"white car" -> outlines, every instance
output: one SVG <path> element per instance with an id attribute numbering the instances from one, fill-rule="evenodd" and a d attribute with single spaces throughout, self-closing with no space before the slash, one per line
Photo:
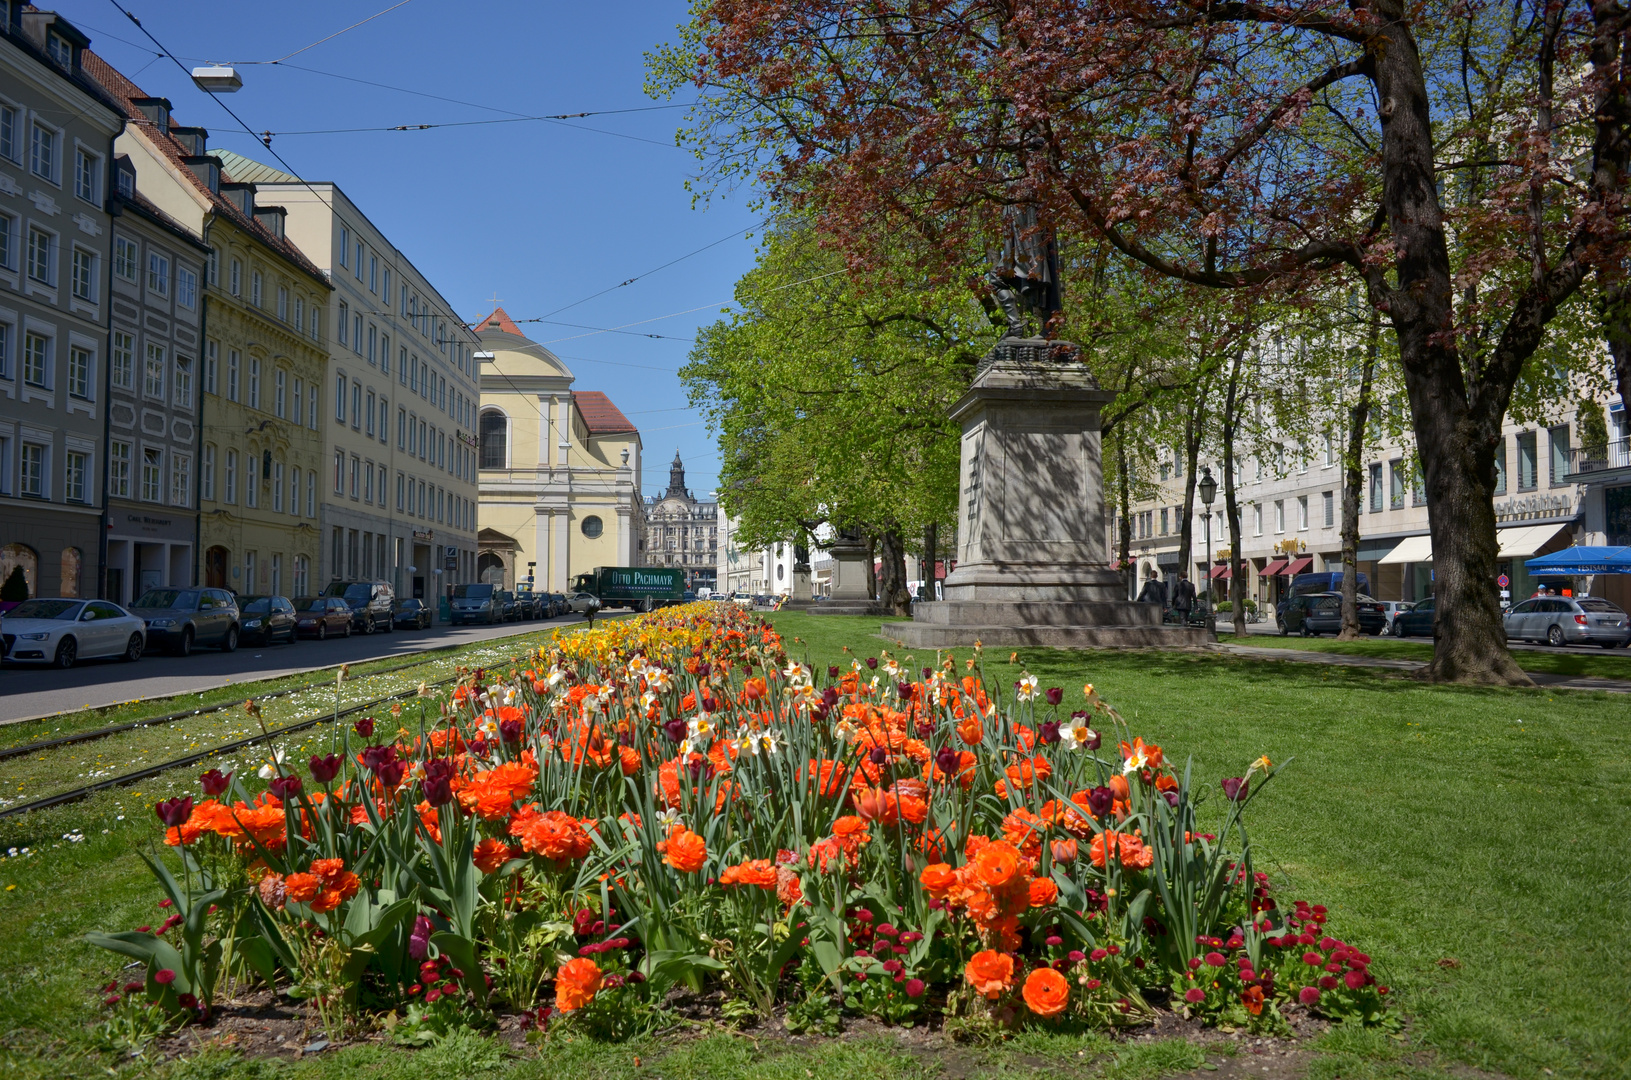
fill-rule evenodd
<path id="1" fill-rule="evenodd" d="M 570 597 L 567 602 L 570 611 L 579 614 L 585 614 L 592 610 L 597 611 L 603 606 L 600 599 L 589 592 L 577 592 Z"/>
<path id="2" fill-rule="evenodd" d="M 144 620 L 107 601 L 57 598 L 26 600 L 0 618 L 0 633 L 3 637 L 7 660 L 21 663 L 45 663 L 61 668 L 71 668 L 77 660 L 98 657 L 121 657 L 128 661 L 140 660 L 145 647 L 146 627 Z"/>

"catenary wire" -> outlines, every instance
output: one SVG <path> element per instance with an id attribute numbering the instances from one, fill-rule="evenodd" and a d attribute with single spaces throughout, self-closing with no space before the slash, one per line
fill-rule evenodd
<path id="1" fill-rule="evenodd" d="M 248 60 L 228 61 L 229 64 L 242 66 L 279 64 L 358 28 L 406 5 L 413 0 L 400 0 L 398 2 L 361 20 L 275 60 Z"/>

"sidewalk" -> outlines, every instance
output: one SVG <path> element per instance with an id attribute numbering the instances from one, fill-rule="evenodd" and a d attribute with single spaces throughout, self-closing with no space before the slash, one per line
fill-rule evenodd
<path id="1" fill-rule="evenodd" d="M 1234 655 L 1263 660 L 1298 662 L 1413 672 L 1428 666 L 1425 661 L 1357 656 L 1298 649 L 1281 649 L 1220 642 L 1217 648 Z M 1537 686 L 1560 689 L 1631 693 L 1631 680 L 1589 676 L 1567 676 L 1525 670 Z"/>

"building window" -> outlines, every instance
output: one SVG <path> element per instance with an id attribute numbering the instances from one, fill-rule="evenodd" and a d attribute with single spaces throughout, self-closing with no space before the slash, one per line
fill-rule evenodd
<path id="1" fill-rule="evenodd" d="M 261 406 L 260 399 L 260 359 L 251 356 L 249 363 L 248 394 L 248 404 L 251 409 L 259 410 Z"/>
<path id="2" fill-rule="evenodd" d="M 21 494 L 45 499 L 46 454 L 48 450 L 44 445 L 24 442 L 22 445 L 20 458 L 21 472 Z"/>
<path id="3" fill-rule="evenodd" d="M 161 254 L 150 252 L 148 259 L 147 290 L 161 297 L 168 297 L 170 281 L 170 266 L 169 259 Z"/>
<path id="4" fill-rule="evenodd" d="M 507 419 L 504 414 L 496 410 L 488 410 L 481 413 L 480 420 L 480 467 L 486 469 L 499 469 L 507 467 Z"/>
<path id="5" fill-rule="evenodd" d="M 70 396 L 83 400 L 89 400 L 92 395 L 92 355 L 88 349 L 71 345 L 69 349 L 68 382 L 68 391 Z"/>
<path id="6" fill-rule="evenodd" d="M 97 203 L 99 165 L 101 159 L 82 149 L 76 151 L 75 184 L 75 195 L 86 202 Z"/>
<path id="7" fill-rule="evenodd" d="M 343 494 L 344 464 L 344 453 L 337 450 L 334 455 L 333 489 L 336 494 Z"/>
<path id="8" fill-rule="evenodd" d="M 109 471 L 109 495 L 127 499 L 130 495 L 130 487 L 132 456 L 132 447 L 130 443 L 122 441 L 114 441 L 110 443 Z"/>
<path id="9" fill-rule="evenodd" d="M 287 288 L 280 286 L 278 290 L 277 305 L 277 317 L 281 322 L 289 322 L 289 296 Z"/>
<path id="10" fill-rule="evenodd" d="M 258 508 L 258 493 L 261 479 L 257 476 L 257 462 L 255 454 L 251 451 L 245 453 L 244 485 L 245 505 L 250 508 Z"/>
<path id="11" fill-rule="evenodd" d="M 410 366 L 409 356 L 406 346 L 400 348 L 399 352 L 398 371 L 399 384 L 407 385 Z"/>
<path id="12" fill-rule="evenodd" d="M 194 309 L 196 305 L 197 285 L 197 275 L 190 270 L 178 266 L 176 274 L 176 302 L 180 307 L 190 310 Z"/>
<path id="13" fill-rule="evenodd" d="M 231 260 L 229 274 L 229 290 L 234 297 L 242 297 L 242 265 L 239 259 L 235 258 Z"/>
<path id="14" fill-rule="evenodd" d="M 114 247 L 114 274 L 127 282 L 135 282 L 138 270 L 139 249 L 137 243 L 123 237 L 116 237 Z"/>
<path id="15" fill-rule="evenodd" d="M 73 66 L 73 45 L 64 35 L 52 32 L 47 35 L 47 52 L 51 59 L 60 65 L 71 70 Z"/>
<path id="16" fill-rule="evenodd" d="M 163 452 L 157 448 L 143 448 L 140 498 L 144 501 L 158 503 L 161 499 Z"/>
<path id="17" fill-rule="evenodd" d="M 1549 484 L 1554 487 L 1562 485 L 1569 470 L 1570 430 L 1568 424 L 1549 428 L 1550 465 L 1549 474 Z"/>
<path id="18" fill-rule="evenodd" d="M 404 497 L 405 477 L 400 471 L 397 475 L 396 492 L 396 510 L 401 513 L 404 509 Z"/>
<path id="19" fill-rule="evenodd" d="M 318 483 L 318 475 L 315 471 L 307 472 L 306 498 L 306 517 L 316 518 L 316 504 L 315 500 Z"/>
<path id="20" fill-rule="evenodd" d="M 279 513 L 283 512 L 284 506 L 284 462 L 278 461 L 273 464 L 272 490 L 273 498 L 273 511 Z"/>
<path id="21" fill-rule="evenodd" d="M 374 325 L 370 324 L 367 329 L 367 347 L 366 354 L 368 362 L 372 365 L 376 363 L 376 359 L 378 335 L 377 329 Z"/>
<path id="22" fill-rule="evenodd" d="M 217 394 L 218 343 L 212 340 L 206 343 L 206 353 L 204 373 L 204 392 L 212 394 Z"/>
<path id="23" fill-rule="evenodd" d="M 309 314 L 309 336 L 312 341 L 320 341 L 320 318 L 319 307 L 314 303 Z"/>
<path id="24" fill-rule="evenodd" d="M 229 449 L 225 455 L 224 478 L 224 502 L 231 504 L 237 504 L 238 466 L 239 453 L 234 449 Z"/>
<path id="25" fill-rule="evenodd" d="M 372 503 L 374 494 L 374 471 L 372 462 L 365 462 L 362 468 L 363 480 L 363 502 Z"/>
<path id="26" fill-rule="evenodd" d="M 1328 491 L 1322 494 L 1323 525 L 1327 528 L 1334 527 L 1334 492 Z"/>
<path id="27" fill-rule="evenodd" d="M 388 376 L 391 370 L 390 359 L 390 351 L 391 345 L 389 335 L 381 333 L 379 359 L 382 374 Z"/>
<path id="28" fill-rule="evenodd" d="M 71 251 L 71 274 L 70 285 L 73 296 L 84 301 L 95 302 L 95 258 L 93 254 L 76 246 Z"/>
<path id="29" fill-rule="evenodd" d="M 251 304 L 259 309 L 262 305 L 263 295 L 263 276 L 260 271 L 256 270 L 251 273 Z"/>
<path id="30" fill-rule="evenodd" d="M 1299 531 L 1306 531 L 1309 527 L 1309 505 L 1307 496 L 1299 496 L 1297 501 L 1298 505 L 1298 527 Z"/>
<path id="31" fill-rule="evenodd" d="M 338 306 L 337 341 L 342 347 L 349 344 L 349 326 L 350 320 L 348 304 L 342 301 Z"/>
<path id="32" fill-rule="evenodd" d="M 87 484 L 86 479 L 88 455 L 82 452 L 70 451 L 65 454 L 64 496 L 67 501 L 86 503 Z"/>
<path id="33" fill-rule="evenodd" d="M 350 422 L 353 430 L 357 430 L 361 427 L 362 395 L 362 388 L 360 382 L 353 381 L 352 385 L 351 416 Z"/>
<path id="34" fill-rule="evenodd" d="M 1285 532 L 1285 509 L 1283 500 L 1278 500 L 1274 502 L 1275 518 L 1275 531 L 1277 535 Z"/>
<path id="35" fill-rule="evenodd" d="M 219 253 L 217 249 L 211 248 L 206 263 L 206 275 L 208 285 L 219 285 Z"/>
<path id="36" fill-rule="evenodd" d="M 34 174 L 56 184 L 57 134 L 36 122 L 32 129 L 31 154 L 30 168 Z"/>
<path id="37" fill-rule="evenodd" d="M 215 495 L 216 450 L 213 444 L 205 444 L 202 453 L 201 478 L 201 498 L 206 501 L 214 501 Z"/>
<path id="38" fill-rule="evenodd" d="M 305 324 L 304 317 L 304 297 L 296 296 L 294 300 L 294 307 L 293 324 L 297 332 L 303 329 Z"/>
<path id="39" fill-rule="evenodd" d="M 146 348 L 146 356 L 144 370 L 144 396 L 161 400 L 165 397 L 165 386 L 167 359 L 165 346 L 149 342 Z"/>
<path id="40" fill-rule="evenodd" d="M 0 212 L 0 266 L 11 270 L 15 265 L 15 257 L 14 236 L 16 232 L 16 219 Z"/>
<path id="41" fill-rule="evenodd" d="M 286 418 L 286 372 L 279 367 L 275 372 L 274 389 L 274 414 L 280 418 Z"/>
<path id="42" fill-rule="evenodd" d="M 1507 443 L 1504 435 L 1498 439 L 1494 454 L 1495 477 L 1494 494 L 1505 494 L 1507 489 Z"/>
<path id="43" fill-rule="evenodd" d="M 366 414 L 366 422 L 365 429 L 368 436 L 372 438 L 375 434 L 376 429 L 375 422 L 375 408 L 376 396 L 374 391 L 371 389 L 367 391 Z"/>
<path id="44" fill-rule="evenodd" d="M 0 156 L 14 162 L 18 160 L 20 148 L 17 133 L 19 121 L 19 112 L 17 108 L 9 106 L 0 106 Z"/>
<path id="45" fill-rule="evenodd" d="M 359 492 L 359 475 L 361 463 L 359 458 L 354 455 L 350 459 L 349 482 L 349 494 L 352 499 L 358 498 Z"/>
<path id="46" fill-rule="evenodd" d="M 297 425 L 301 423 L 304 415 L 303 408 L 303 380 L 296 376 L 293 381 L 292 415 Z"/>
<path id="47" fill-rule="evenodd" d="M 362 240 L 357 240 L 355 246 L 355 258 L 354 273 L 357 280 L 362 282 L 364 271 L 363 263 L 365 252 L 365 246 Z"/>
<path id="48" fill-rule="evenodd" d="M 306 595 L 310 591 L 309 578 L 309 561 L 305 555 L 295 555 L 293 562 L 293 595 L 298 596 Z"/>
<path id="49" fill-rule="evenodd" d="M 237 402 L 240 398 L 240 355 L 238 350 L 229 350 L 228 367 L 227 396 L 230 401 Z"/>
<path id="50" fill-rule="evenodd" d="M 53 239 L 50 234 L 40 229 L 31 227 L 29 235 L 28 274 L 31 279 L 47 285 L 53 284 Z"/>
<path id="51" fill-rule="evenodd" d="M 378 293 L 378 264 L 377 257 L 371 255 L 369 258 L 369 279 L 368 277 L 369 291 Z"/>
<path id="52" fill-rule="evenodd" d="M 345 267 L 349 266 L 350 233 L 348 228 L 342 224 L 339 228 L 339 236 L 338 249 L 340 266 Z"/>
<path id="53" fill-rule="evenodd" d="M 362 355 L 364 347 L 363 334 L 363 318 L 361 314 L 354 314 L 352 325 L 352 348 L 355 353 Z"/>
<path id="54" fill-rule="evenodd" d="M 597 538 L 603 534 L 603 523 L 601 517 L 594 515 L 589 515 L 583 519 L 580 527 L 584 536 L 591 539 Z"/>
<path id="55" fill-rule="evenodd" d="M 1517 437 L 1518 477 L 1518 491 L 1533 491 L 1538 485 L 1538 474 L 1537 435 L 1535 431 L 1521 433 Z"/>
<path id="56" fill-rule="evenodd" d="M 175 506 L 186 507 L 191 503 L 191 457 L 184 454 L 173 454 L 172 459 L 170 479 L 170 503 Z"/>
<path id="57" fill-rule="evenodd" d="M 1389 503 L 1390 509 L 1401 509 L 1404 505 L 1404 497 L 1406 482 L 1403 460 L 1396 459 L 1389 464 L 1390 479 L 1389 484 Z"/>
<path id="58" fill-rule="evenodd" d="M 23 377 L 25 384 L 44 389 L 49 389 L 49 355 L 51 340 L 44 335 L 34 331 L 29 331 L 25 334 L 23 368 Z"/>

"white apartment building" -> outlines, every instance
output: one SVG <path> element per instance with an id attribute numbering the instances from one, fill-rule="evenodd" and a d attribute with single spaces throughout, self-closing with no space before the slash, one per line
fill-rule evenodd
<path id="1" fill-rule="evenodd" d="M 328 276 L 335 289 L 329 300 L 331 408 L 323 423 L 324 460 L 332 463 L 323 501 L 319 585 L 334 580 L 377 579 L 391 582 L 399 597 L 439 598 L 455 584 L 476 580 L 478 494 L 476 425 L 480 399 L 475 355 L 479 341 L 405 255 L 332 182 L 308 182 L 238 155 L 218 151 L 228 171 L 287 209 L 286 234 Z"/>

